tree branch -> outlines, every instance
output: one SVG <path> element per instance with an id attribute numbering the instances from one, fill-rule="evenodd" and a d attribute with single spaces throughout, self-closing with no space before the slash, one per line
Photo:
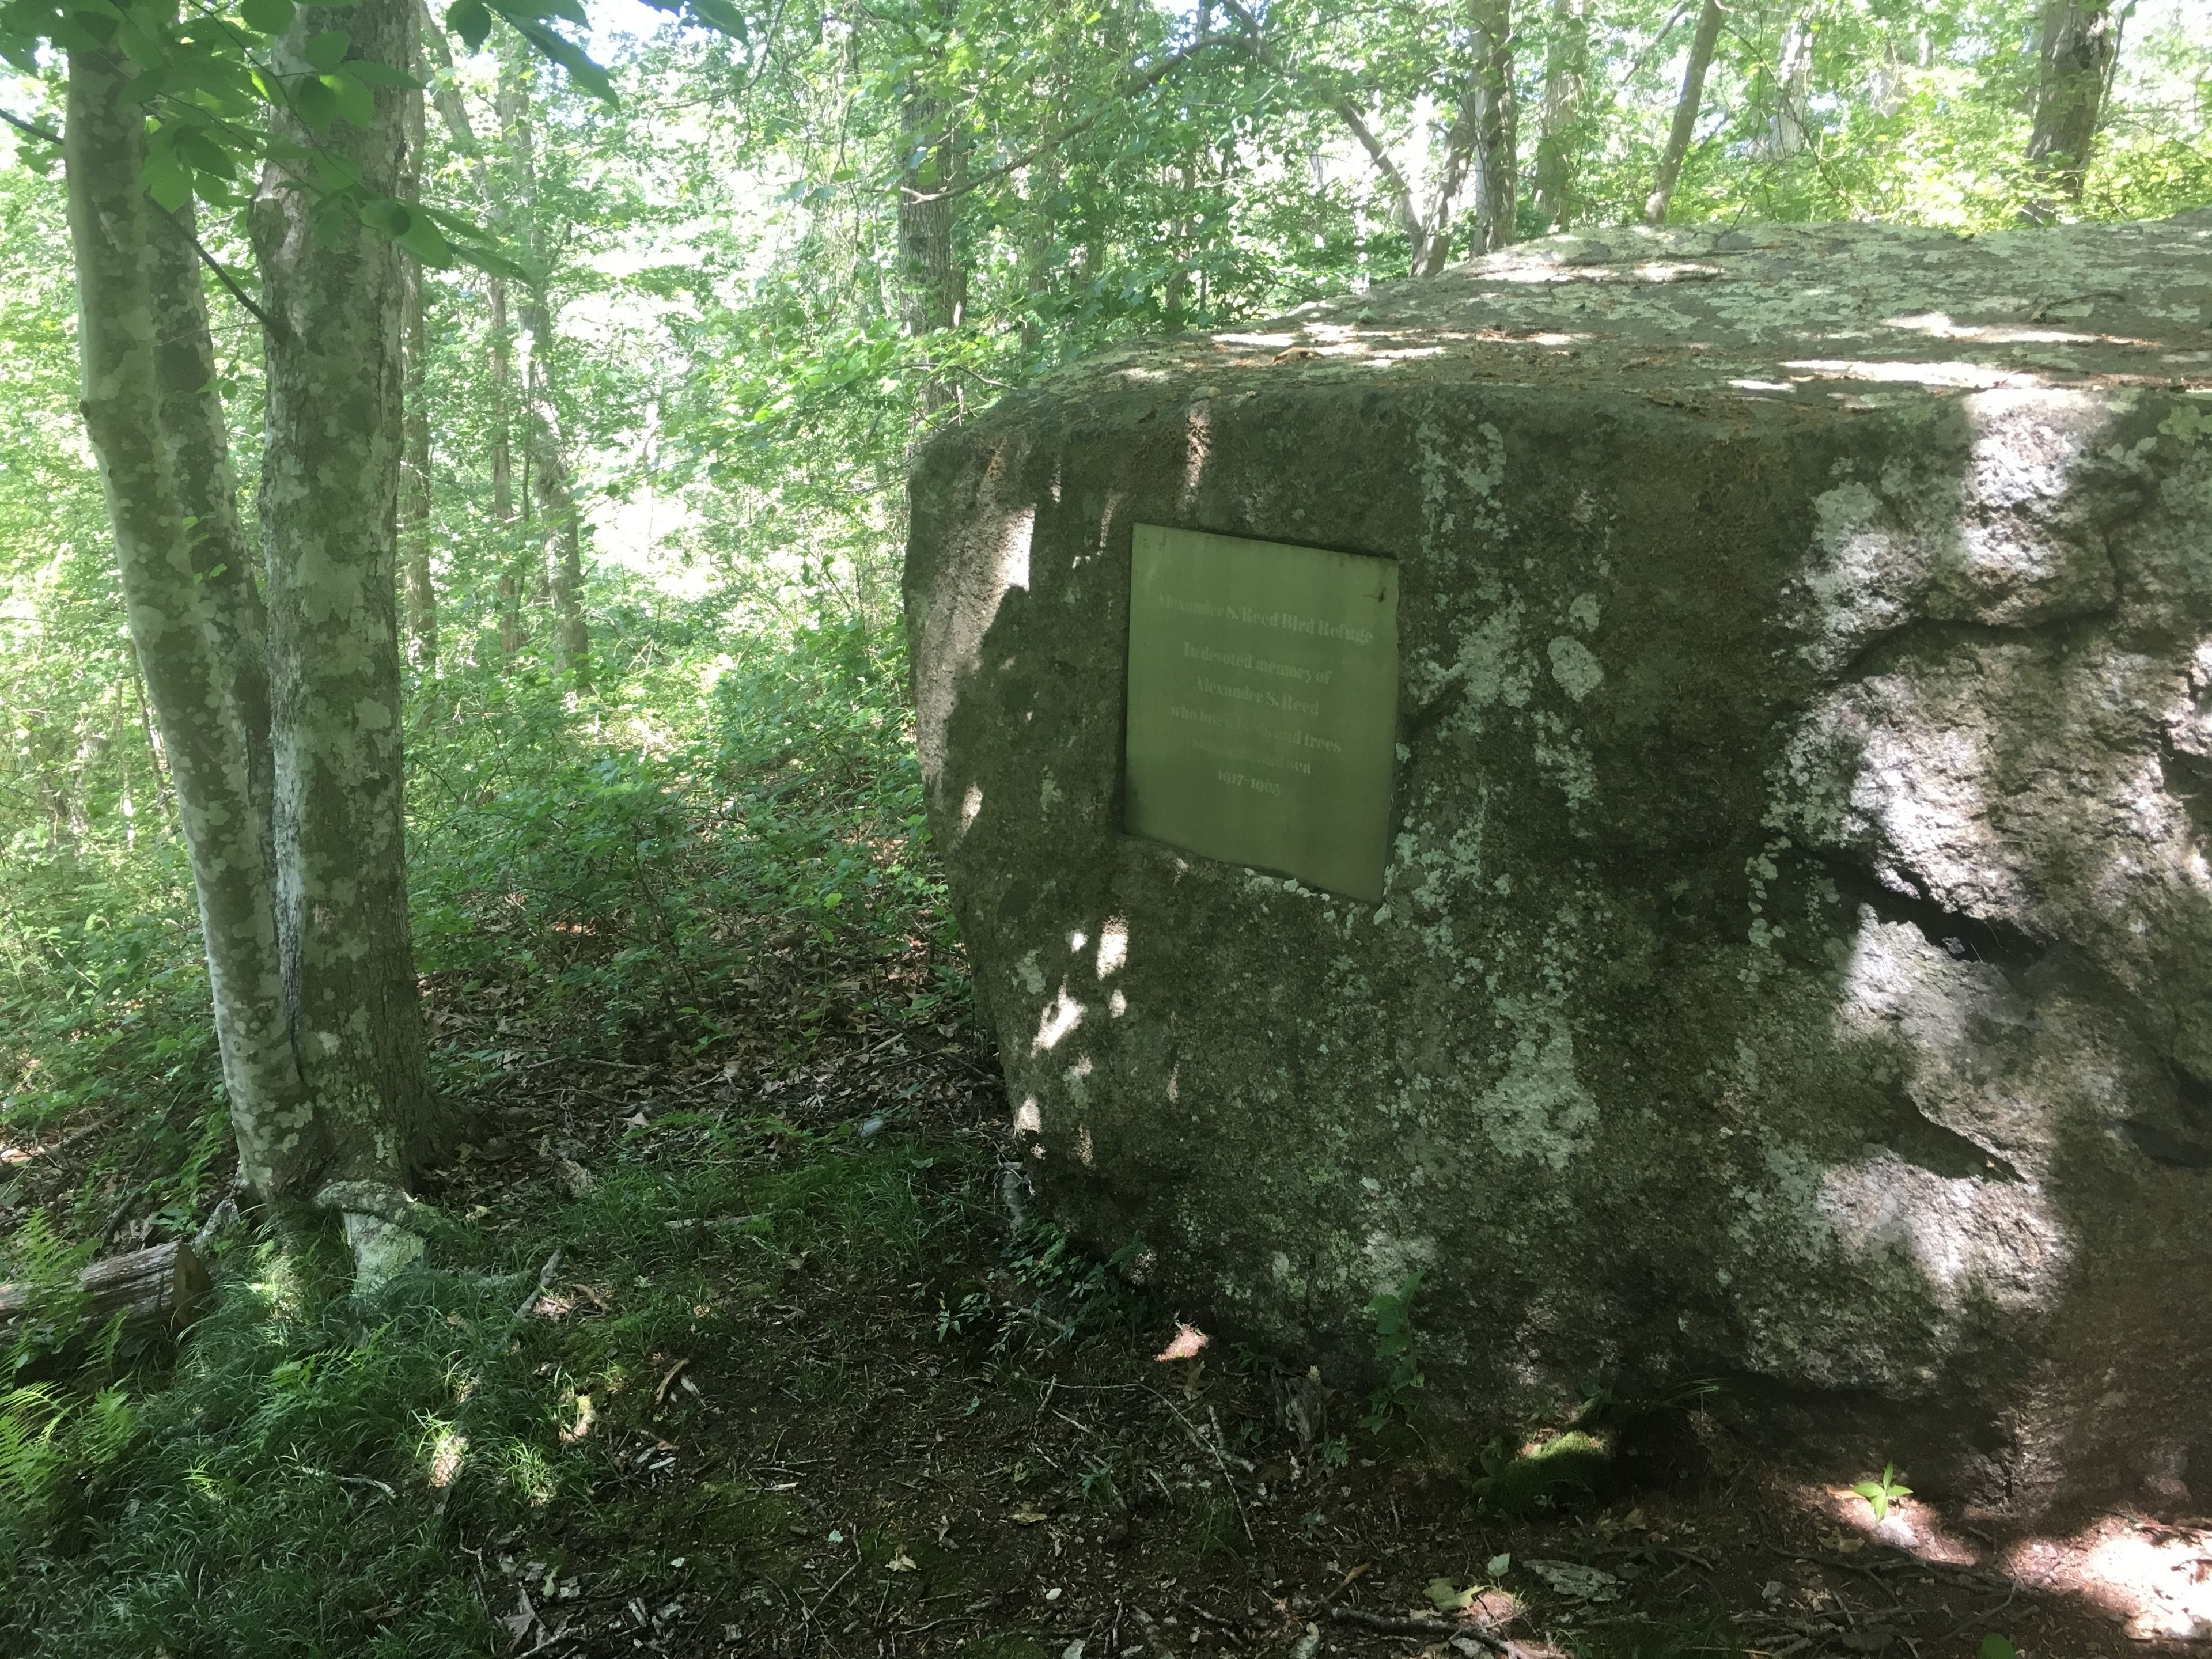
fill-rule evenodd
<path id="1" fill-rule="evenodd" d="M 1019 171 L 1097 125 L 1114 106 L 1152 88 L 1201 52 L 1216 46 L 1247 44 L 1242 35 L 1210 33 L 1159 60 L 1149 69 L 1129 77 L 1115 88 L 1111 99 L 1088 116 L 1058 131 L 1053 136 L 1010 160 L 963 179 L 960 184 L 939 191 L 923 192 L 901 188 L 902 199 L 911 205 L 933 203 L 962 196 Z"/>
<path id="2" fill-rule="evenodd" d="M 192 230 L 187 229 L 186 234 L 198 257 L 234 300 L 258 320 L 271 336 L 281 340 L 289 337 L 289 329 L 265 311 L 246 294 L 225 267 L 212 256 Z"/>
<path id="3" fill-rule="evenodd" d="M 1413 241 L 1417 262 L 1429 238 L 1408 182 L 1351 100 L 1334 87 L 1320 88 L 1332 111 L 1340 118 L 1367 153 L 1389 186 L 1401 224 Z M 1295 78 L 1263 37 L 1259 21 L 1240 0 L 1221 0 L 1224 9 L 1243 25 L 1255 58 L 1288 79 Z"/>
<path id="4" fill-rule="evenodd" d="M 45 127 L 0 110 L 0 121 L 26 134 L 58 147 L 64 143 L 61 135 Z"/>

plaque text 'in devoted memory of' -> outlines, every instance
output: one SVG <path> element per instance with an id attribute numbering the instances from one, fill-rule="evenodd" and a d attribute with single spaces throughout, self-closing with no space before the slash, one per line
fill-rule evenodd
<path id="1" fill-rule="evenodd" d="M 1390 560 L 1139 524 L 1133 530 L 1127 741 L 1127 831 L 1224 861 L 1279 872 L 1322 889 L 1370 900 L 1382 897 L 1392 784 L 1397 680 L 1397 567 Z"/>

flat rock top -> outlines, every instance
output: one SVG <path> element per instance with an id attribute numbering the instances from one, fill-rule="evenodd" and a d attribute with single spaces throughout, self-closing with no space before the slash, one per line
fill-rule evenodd
<path id="1" fill-rule="evenodd" d="M 1978 236 L 1869 224 L 1619 229 L 1540 240 L 1445 271 L 1306 306 L 1271 322 L 1097 354 L 1047 381 L 1045 396 L 1146 390 L 1201 400 L 1302 382 L 1489 381 L 1709 398 L 1790 400 L 1807 408 L 1876 406 L 1959 391 L 2075 386 L 2212 392 L 2212 209 L 2161 221 L 2023 229 Z"/>

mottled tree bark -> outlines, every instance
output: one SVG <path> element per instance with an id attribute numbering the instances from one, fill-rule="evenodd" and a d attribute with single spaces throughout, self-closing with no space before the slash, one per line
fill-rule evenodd
<path id="1" fill-rule="evenodd" d="M 2045 222 L 2081 202 L 2088 161 L 2100 121 L 2107 81 L 2117 51 L 2117 30 L 2109 0 L 2051 0 L 2044 9 L 2039 43 L 2038 87 L 2027 159 L 2039 179 L 2039 194 L 2026 210 L 2030 218 Z"/>
<path id="2" fill-rule="evenodd" d="M 1547 228 L 1564 229 L 1572 222 L 1577 149 L 1589 71 L 1589 30 L 1585 0 L 1552 0 L 1540 132 L 1534 160 L 1534 204 Z"/>
<path id="3" fill-rule="evenodd" d="M 69 216 L 78 286 L 82 408 L 109 507 L 130 632 L 175 790 L 204 930 L 216 1033 L 242 1169 L 264 1198 L 297 1198 L 319 1176 L 324 1148 L 307 1097 L 287 1018 L 264 801 L 256 796 L 258 723 L 255 634 L 259 620 L 227 488 L 228 457 L 214 395 L 203 292 L 185 222 L 163 212 L 143 190 L 143 111 L 117 101 L 126 82 L 120 64 L 103 53 L 71 52 L 65 155 Z"/>
<path id="4" fill-rule="evenodd" d="M 317 194 L 282 160 L 265 166 L 250 216 L 268 311 L 265 439 L 260 507 L 270 632 L 275 743 L 277 931 L 296 1049 L 333 1178 L 394 1183 L 443 1139 L 447 1123 L 430 1095 L 406 903 L 396 533 L 402 418 L 400 252 L 392 243 L 346 216 L 316 213 Z M 350 54 L 392 65 L 410 62 L 415 0 L 362 0 L 341 11 L 305 6 L 274 53 L 281 72 L 306 73 L 305 42 L 325 29 L 344 28 Z M 332 154 L 357 170 L 368 190 L 388 196 L 398 185 L 405 141 L 402 91 L 379 88 L 371 123 L 316 133 L 284 112 L 273 118 L 279 142 Z"/>
<path id="5" fill-rule="evenodd" d="M 439 639 L 437 598 L 431 565 L 431 437 L 427 401 L 428 340 L 422 264 L 412 254 L 401 255 L 404 349 L 405 361 L 402 469 L 401 564 L 405 591 L 409 655 L 416 674 L 426 685 L 434 682 L 438 668 Z M 426 134 L 422 94 L 418 92 L 403 93 L 404 154 L 400 195 L 410 201 L 418 197 Z M 419 45 L 410 66 L 419 76 L 422 63 Z"/>
<path id="6" fill-rule="evenodd" d="M 1648 224 L 1664 224 L 1701 107 L 1704 85 L 1724 17 L 1719 0 L 1705 0 L 1690 51 L 1668 138 L 1657 168 L 1653 189 L 1647 200 L 1644 216 Z"/>

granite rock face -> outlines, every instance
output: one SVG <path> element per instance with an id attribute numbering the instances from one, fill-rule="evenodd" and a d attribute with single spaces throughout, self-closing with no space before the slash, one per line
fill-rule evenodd
<path id="1" fill-rule="evenodd" d="M 1603 1376 L 1627 1392 L 1717 1376 L 1735 1407 L 1834 1463 L 1897 1458 L 1921 1489 L 2021 1517 L 2080 1495 L 2212 1503 L 2212 213 L 2154 223 L 1960 237 L 1866 227 L 1617 233 L 1551 240 L 1239 330 L 1094 356 L 937 440 L 915 467 L 906 596 L 931 823 L 1003 1055 L 1020 1154 L 1049 1207 L 1103 1246 L 1143 1239 L 1156 1273 L 1193 1314 L 1350 1384 L 1374 1350 L 1365 1303 L 1418 1267 L 1430 1386 L 1499 1421 L 1556 1416 Z M 1392 854 L 1379 907 L 1123 836 L 1120 795 L 1132 526 L 1139 521 L 1383 556 L 1400 562 L 1401 672 Z"/>

